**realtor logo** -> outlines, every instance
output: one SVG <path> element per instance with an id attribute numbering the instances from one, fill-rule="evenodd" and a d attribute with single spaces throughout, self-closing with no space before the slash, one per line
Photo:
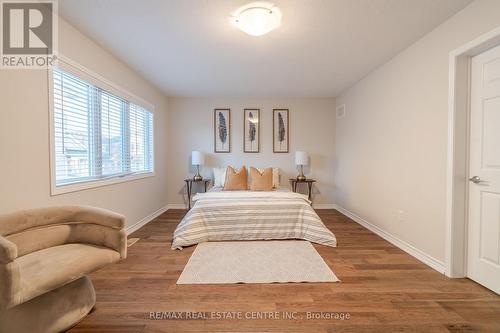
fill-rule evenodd
<path id="1" fill-rule="evenodd" d="M 1 69 L 12 68 L 16 69 L 23 68 L 46 68 L 52 66 L 56 58 L 55 53 L 57 21 L 57 16 L 54 10 L 56 5 L 55 1 L 27 1 L 11 0 L 11 1 L 1 1 L 1 36 L 2 40 L 1 45 Z"/>

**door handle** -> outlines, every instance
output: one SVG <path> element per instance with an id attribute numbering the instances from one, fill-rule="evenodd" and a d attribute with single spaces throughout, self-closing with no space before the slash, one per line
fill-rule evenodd
<path id="1" fill-rule="evenodd" d="M 469 177 L 469 181 L 473 183 L 477 184 L 483 181 L 481 179 L 479 176 L 474 176 L 470 178 Z"/>

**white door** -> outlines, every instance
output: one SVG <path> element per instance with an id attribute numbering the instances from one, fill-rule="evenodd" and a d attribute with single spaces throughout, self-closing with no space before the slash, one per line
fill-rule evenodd
<path id="1" fill-rule="evenodd" d="M 500 290 L 500 45 L 472 58 L 471 71 L 471 101 L 470 138 L 469 197 L 468 242 L 468 276 L 479 283 L 499 294 Z"/>

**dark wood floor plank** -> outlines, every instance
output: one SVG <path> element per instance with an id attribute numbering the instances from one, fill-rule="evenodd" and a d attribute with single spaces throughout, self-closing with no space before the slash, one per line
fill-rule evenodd
<path id="1" fill-rule="evenodd" d="M 449 279 L 412 257 L 335 210 L 317 210 L 327 227 L 335 233 L 339 244 L 337 248 L 313 245 L 340 279 L 339 283 L 325 283 L 230 285 L 176 285 L 177 280 L 195 247 L 190 247 L 180 251 L 170 251 L 173 230 L 186 212 L 182 210 L 170 210 L 130 236 L 141 239 L 130 248 L 125 261 L 91 274 L 97 294 L 97 304 L 93 312 L 70 332 L 137 333 L 160 332 L 358 332 L 500 332 L 500 296 L 467 279 Z M 245 313 L 264 312 L 298 312 L 296 319 L 206 319 L 156 320 L 150 318 L 150 312 L 199 312 L 226 311 L 237 311 Z M 350 318 L 345 320 L 321 319 L 307 319 L 307 312 L 336 312 L 349 313 Z"/>

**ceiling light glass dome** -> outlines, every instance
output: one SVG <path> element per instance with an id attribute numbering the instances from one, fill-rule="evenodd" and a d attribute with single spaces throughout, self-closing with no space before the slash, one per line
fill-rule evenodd
<path id="1" fill-rule="evenodd" d="M 271 5 L 273 4 L 259 3 L 250 4 L 239 9 L 235 14 L 233 18 L 236 25 L 239 29 L 252 36 L 262 36 L 277 28 L 281 22 L 281 13 L 278 7 Z"/>

